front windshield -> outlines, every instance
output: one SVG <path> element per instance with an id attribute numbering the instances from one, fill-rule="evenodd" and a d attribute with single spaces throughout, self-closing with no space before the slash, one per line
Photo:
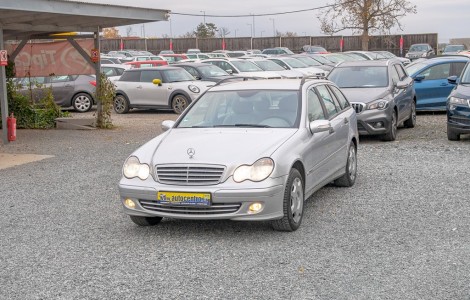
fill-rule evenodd
<path id="1" fill-rule="evenodd" d="M 350 67 L 341 67 L 333 69 L 331 73 L 329 74 L 328 79 L 332 81 L 337 84 L 341 88 L 363 88 L 388 87 L 388 80 L 387 67 L 359 66 L 352 66 Z"/>
<path id="2" fill-rule="evenodd" d="M 294 58 L 285 58 L 283 61 L 291 67 L 294 68 L 306 68 L 309 66 L 299 60 Z"/>
<path id="3" fill-rule="evenodd" d="M 255 64 L 249 61 L 241 60 L 237 61 L 232 61 L 233 64 L 239 71 L 244 72 L 257 72 L 264 71 Z"/>
<path id="4" fill-rule="evenodd" d="M 297 90 L 237 90 L 235 91 L 217 91 L 213 92 L 209 91 L 203 95 L 186 111 L 184 116 L 176 126 L 178 128 L 188 128 L 195 127 L 199 128 L 216 127 L 249 127 L 272 128 L 293 128 L 298 127 L 300 118 L 299 107 L 300 100 Z"/>
<path id="5" fill-rule="evenodd" d="M 179 69 L 176 69 L 164 70 L 164 75 L 166 79 L 165 83 L 166 82 L 173 82 L 192 81 L 196 79 L 189 73 L 186 70 L 178 68 Z"/>
<path id="6" fill-rule="evenodd" d="M 427 63 L 421 62 L 415 62 L 417 63 L 413 63 L 406 66 L 405 68 L 408 74 L 410 74 L 410 76 L 412 76 L 418 71 L 422 69 L 428 65 Z"/>
<path id="7" fill-rule="evenodd" d="M 429 48 L 425 45 L 412 45 L 409 50 L 409 52 L 426 52 L 428 49 Z"/>
<path id="8" fill-rule="evenodd" d="M 327 59 L 319 55 L 311 55 L 312 58 L 316 60 L 322 64 L 329 64 L 332 62 Z"/>
<path id="9" fill-rule="evenodd" d="M 267 71 L 285 71 L 285 69 L 276 63 L 272 61 L 268 60 L 260 60 L 255 62 L 262 70 Z"/>
<path id="10" fill-rule="evenodd" d="M 309 66 L 321 66 L 321 64 L 314 59 L 309 57 L 294 57 L 299 60 L 305 64 Z"/>
<path id="11" fill-rule="evenodd" d="M 447 47 L 446 45 L 444 52 L 456 52 L 464 50 L 464 46 L 460 45 L 448 45 Z"/>
<path id="12" fill-rule="evenodd" d="M 199 71 L 205 76 L 207 77 L 216 76 L 228 76 L 229 74 L 220 68 L 214 65 L 206 65 L 208 66 L 203 66 L 199 67 Z"/>
<path id="13" fill-rule="evenodd" d="M 461 76 L 460 84 L 470 84 L 470 65 L 468 62 Z"/>

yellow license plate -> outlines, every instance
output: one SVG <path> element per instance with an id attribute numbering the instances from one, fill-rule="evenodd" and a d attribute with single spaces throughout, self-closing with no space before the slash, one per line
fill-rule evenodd
<path id="1" fill-rule="evenodd" d="M 201 205 L 206 206 L 211 204 L 211 193 L 198 193 L 176 192 L 169 192 L 161 191 L 157 193 L 157 202 L 163 204 L 186 205 Z"/>

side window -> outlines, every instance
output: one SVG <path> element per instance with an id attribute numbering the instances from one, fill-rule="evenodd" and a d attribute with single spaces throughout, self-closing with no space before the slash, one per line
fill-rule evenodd
<path id="1" fill-rule="evenodd" d="M 280 60 L 276 60 L 278 59 L 272 61 L 274 61 L 274 62 L 281 66 L 285 69 L 288 70 L 289 68 L 285 63 Z"/>
<path id="2" fill-rule="evenodd" d="M 336 97 L 342 109 L 345 109 L 351 106 L 349 102 L 343 94 L 337 87 L 330 85 L 329 84 L 329 88 L 332 90 Z"/>
<path id="3" fill-rule="evenodd" d="M 405 79 L 407 76 L 406 72 L 404 70 L 402 65 L 398 64 L 394 65 L 394 66 L 399 76 L 400 81 Z"/>
<path id="4" fill-rule="evenodd" d="M 162 77 L 159 71 L 155 70 L 146 70 L 141 72 L 141 82 L 147 82 L 151 83 L 154 79 L 158 79 L 162 80 Z"/>
<path id="5" fill-rule="evenodd" d="M 452 68 L 451 72 L 449 76 L 455 76 L 453 75 L 460 77 L 460 76 L 462 72 L 464 67 L 465 67 L 466 63 L 462 62 L 456 62 L 452 63 Z"/>
<path id="6" fill-rule="evenodd" d="M 135 82 L 139 82 L 140 80 L 140 71 L 131 71 L 127 72 L 124 72 L 120 79 L 120 81 Z"/>
<path id="7" fill-rule="evenodd" d="M 51 83 L 56 83 L 70 81 L 70 80 L 68 75 L 65 75 L 61 76 L 52 76 L 51 79 Z"/>
<path id="8" fill-rule="evenodd" d="M 103 73 L 107 76 L 114 76 L 115 74 L 114 69 L 110 67 L 102 67 L 102 71 L 101 69 L 102 73 Z"/>
<path id="9" fill-rule="evenodd" d="M 393 84 L 397 84 L 400 80 L 400 77 L 396 69 L 397 68 L 392 68 L 390 69 L 391 71 L 391 77 Z"/>
<path id="10" fill-rule="evenodd" d="M 309 89 L 307 93 L 308 109 L 308 118 L 309 122 L 311 122 L 317 120 L 324 120 L 325 118 L 324 112 L 319 98 L 317 94 L 314 89 Z"/>
<path id="11" fill-rule="evenodd" d="M 330 117 L 331 117 L 338 113 L 338 110 L 336 105 L 335 104 L 332 96 L 325 85 L 320 85 L 316 87 L 316 88 L 320 96 L 320 97 L 324 104 L 329 118 Z"/>
<path id="12" fill-rule="evenodd" d="M 424 80 L 429 80 L 444 79 L 448 77 L 449 77 L 450 71 L 450 63 L 442 63 L 444 64 L 439 64 L 431 67 L 427 69 L 420 73 L 420 75 L 424 75 Z"/>

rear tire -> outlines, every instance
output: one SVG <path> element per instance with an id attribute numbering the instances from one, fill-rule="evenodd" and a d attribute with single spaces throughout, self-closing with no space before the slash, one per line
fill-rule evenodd
<path id="1" fill-rule="evenodd" d="M 334 181 L 335 186 L 345 187 L 349 187 L 354 186 L 357 175 L 357 152 L 356 147 L 354 143 L 351 143 L 350 148 L 349 146 L 347 162 L 345 169 L 345 174 L 339 178 Z"/>
<path id="2" fill-rule="evenodd" d="M 303 179 L 300 173 L 297 169 L 291 169 L 287 182 L 284 194 L 283 205 L 283 216 L 281 219 L 272 221 L 272 225 L 275 230 L 280 231 L 284 231 L 291 232 L 297 230 L 300 226 L 303 217 L 304 199 Z"/>
<path id="3" fill-rule="evenodd" d="M 129 101 L 124 95 L 116 95 L 113 102 L 113 107 L 115 112 L 119 114 L 123 114 L 128 112 L 130 108 Z"/>
<path id="4" fill-rule="evenodd" d="M 152 226 L 156 225 L 160 223 L 162 219 L 162 217 L 150 217 L 134 216 L 130 216 L 130 218 L 132 221 L 134 223 L 139 226 Z"/>
<path id="5" fill-rule="evenodd" d="M 452 130 L 453 129 L 448 126 L 450 125 L 447 125 L 447 134 L 448 140 L 453 141 L 459 141 L 460 139 L 460 134 L 459 134 Z"/>
<path id="6" fill-rule="evenodd" d="M 414 128 L 416 124 L 416 104 L 414 100 L 412 102 L 412 111 L 411 111 L 409 119 L 404 122 L 404 126 L 408 128 Z"/>
<path id="7" fill-rule="evenodd" d="M 183 94 L 178 94 L 173 97 L 171 102 L 171 106 L 173 110 L 176 114 L 181 114 L 186 108 L 189 105 L 189 101 L 186 96 L 182 95 Z"/>
<path id="8" fill-rule="evenodd" d="M 87 112 L 91 109 L 93 105 L 93 101 L 92 97 L 88 94 L 84 93 L 77 93 L 72 100 L 72 105 L 76 111 L 82 113 Z"/>

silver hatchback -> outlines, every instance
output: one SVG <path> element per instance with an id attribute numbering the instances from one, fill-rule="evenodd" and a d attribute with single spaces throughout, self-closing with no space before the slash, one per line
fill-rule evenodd
<path id="1" fill-rule="evenodd" d="M 293 231 L 300 227 L 304 209 L 304 201 L 320 188 L 333 181 L 338 186 L 352 186 L 356 180 L 357 168 L 356 157 L 358 142 L 356 113 L 339 89 L 330 81 L 317 79 L 245 80 L 239 78 L 219 82 L 190 105 L 176 121 L 164 121 L 162 125 L 165 132 L 151 140 L 131 154 L 125 161 L 119 186 L 120 197 L 125 211 L 134 223 L 144 226 L 155 225 L 164 217 L 186 219 L 227 219 L 241 221 L 271 221 L 274 229 L 284 231 Z"/>

